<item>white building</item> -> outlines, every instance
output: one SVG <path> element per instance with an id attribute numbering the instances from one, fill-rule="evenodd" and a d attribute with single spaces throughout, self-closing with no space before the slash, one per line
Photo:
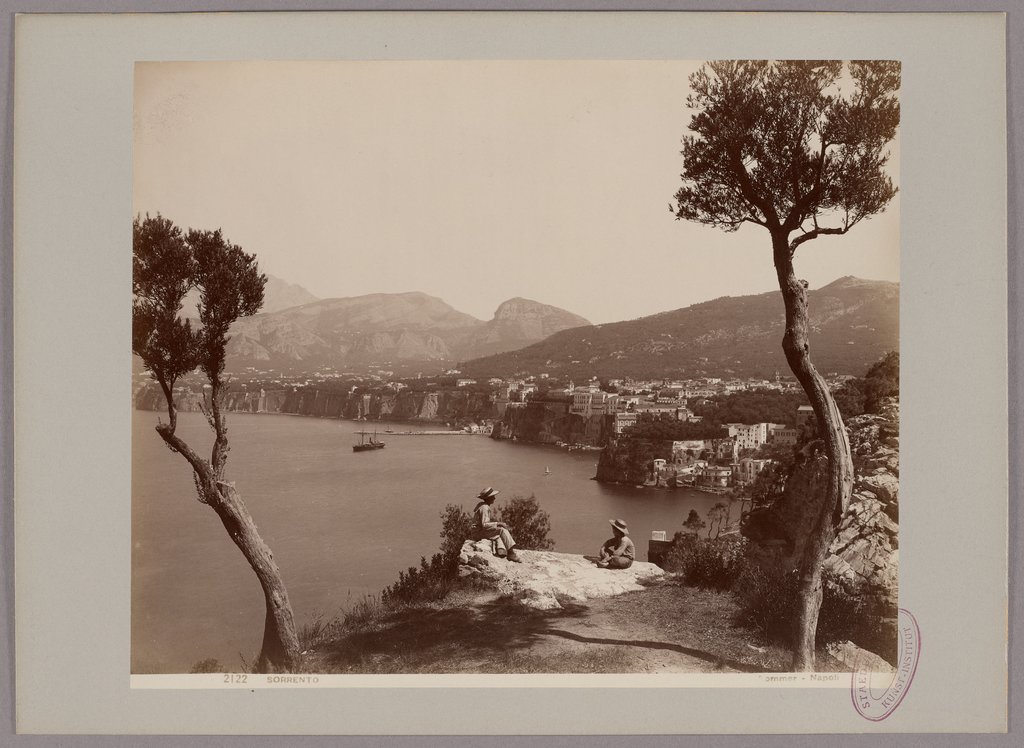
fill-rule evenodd
<path id="1" fill-rule="evenodd" d="M 614 433 L 618 435 L 622 433 L 627 428 L 636 424 L 638 416 L 636 412 L 617 412 L 614 417 Z"/>
<path id="2" fill-rule="evenodd" d="M 752 483 L 760 472 L 772 462 L 772 460 L 762 459 L 742 458 L 736 466 L 736 470 L 734 476 L 736 482 L 740 484 L 748 484 Z"/>
<path id="3" fill-rule="evenodd" d="M 739 449 L 756 449 L 763 444 L 767 442 L 770 424 L 766 423 L 760 423 L 756 424 L 726 424 L 729 435 L 736 438 Z"/>

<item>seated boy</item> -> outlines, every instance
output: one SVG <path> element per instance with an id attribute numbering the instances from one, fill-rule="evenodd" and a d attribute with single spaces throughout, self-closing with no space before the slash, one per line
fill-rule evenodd
<path id="1" fill-rule="evenodd" d="M 612 526 L 614 536 L 605 542 L 601 549 L 597 566 L 601 568 L 625 569 L 630 567 L 635 557 L 635 548 L 633 542 L 628 536 L 628 530 L 625 521 L 617 519 L 609 521 Z"/>

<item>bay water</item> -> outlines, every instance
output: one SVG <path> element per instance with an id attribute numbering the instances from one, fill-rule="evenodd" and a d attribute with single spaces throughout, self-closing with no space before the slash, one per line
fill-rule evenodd
<path id="1" fill-rule="evenodd" d="M 230 450 L 226 478 L 234 482 L 280 566 L 299 627 L 318 616 L 332 618 L 367 595 L 377 595 L 404 570 L 439 550 L 440 513 L 448 502 L 472 511 L 479 491 L 489 485 L 501 490 L 497 503 L 514 495 L 535 495 L 551 521 L 551 535 L 559 552 L 593 554 L 611 534 L 608 519 L 621 518 L 628 523 L 640 560 L 645 560 L 651 530 L 665 530 L 670 539 L 693 508 L 703 517 L 720 498 L 689 489 L 671 491 L 600 484 L 594 480 L 598 453 L 494 440 L 484 436 L 377 434 L 387 445 L 384 450 L 356 453 L 351 450 L 365 424 L 342 420 L 266 414 L 228 414 Z M 212 657 L 231 670 L 253 661 L 262 639 L 264 604 L 259 582 L 211 509 L 197 501 L 190 469 L 182 457 L 168 450 L 154 430 L 160 413 L 134 410 L 132 489 L 132 673 L 186 673 L 195 662 Z M 204 455 L 213 437 L 201 413 L 180 413 L 178 434 Z M 395 431 L 424 431 L 426 427 L 390 424 Z"/>

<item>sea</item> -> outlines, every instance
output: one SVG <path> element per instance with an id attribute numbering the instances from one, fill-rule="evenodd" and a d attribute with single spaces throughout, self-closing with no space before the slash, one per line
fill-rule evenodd
<path id="1" fill-rule="evenodd" d="M 234 482 L 279 565 L 300 627 L 318 618 L 329 619 L 394 582 L 400 572 L 439 550 L 442 509 L 450 502 L 472 511 L 479 491 L 489 486 L 499 490 L 498 503 L 510 497 L 534 495 L 549 516 L 556 551 L 592 555 L 611 534 L 608 521 L 617 518 L 627 522 L 640 560 L 645 560 L 652 531 L 664 531 L 670 539 L 693 508 L 703 517 L 721 498 L 686 488 L 673 491 L 601 484 L 594 480 L 598 452 L 494 440 L 484 435 L 420 435 L 385 433 L 383 429 L 422 432 L 430 427 L 380 423 L 376 437 L 386 443 L 385 449 L 355 453 L 352 449 L 366 423 L 288 415 L 228 414 L 230 448 L 226 479 Z M 263 637 L 264 601 L 258 581 L 211 508 L 198 502 L 190 470 L 183 458 L 166 448 L 155 430 L 160 412 L 133 411 L 132 500 L 131 663 L 132 673 L 182 673 L 199 661 L 214 657 L 228 670 L 253 662 Z M 209 450 L 213 437 L 201 413 L 180 413 L 178 434 L 204 454 Z"/>

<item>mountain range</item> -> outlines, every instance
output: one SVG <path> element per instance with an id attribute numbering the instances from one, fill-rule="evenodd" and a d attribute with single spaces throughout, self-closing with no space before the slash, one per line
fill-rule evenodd
<path id="1" fill-rule="evenodd" d="M 490 321 L 484 321 L 454 309 L 440 299 L 420 292 L 410 292 L 318 300 L 241 319 L 232 327 L 227 353 L 230 370 L 250 366 L 279 368 L 333 366 L 337 368 L 352 364 L 399 362 L 456 362 L 525 347 L 567 328 L 591 325 L 586 319 L 561 309 L 518 297 L 501 303 Z M 267 302 L 274 301 L 268 284 Z"/>
<path id="2" fill-rule="evenodd" d="M 784 308 L 780 291 L 755 295 L 723 298 L 629 321 L 564 330 L 528 347 L 461 363 L 460 369 L 469 376 L 509 376 L 523 372 L 578 379 L 596 375 L 600 377 L 642 377 L 747 376 L 772 377 L 775 372 L 790 373 L 780 346 L 784 331 Z M 899 347 L 899 283 L 865 280 L 847 276 L 819 289 L 808 292 L 811 356 L 819 371 L 861 375 L 884 354 Z"/>

